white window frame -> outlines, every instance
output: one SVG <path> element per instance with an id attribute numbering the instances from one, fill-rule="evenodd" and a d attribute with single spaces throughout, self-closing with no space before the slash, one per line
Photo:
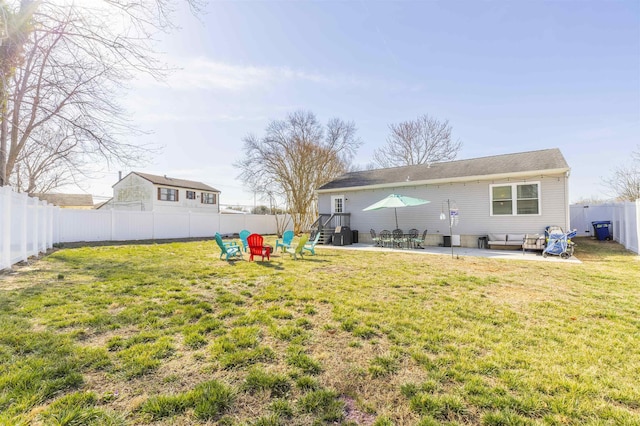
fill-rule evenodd
<path id="1" fill-rule="evenodd" d="M 331 196 L 331 212 L 332 214 L 337 213 L 345 213 L 345 196 L 343 195 L 334 195 L 336 196 Z M 335 208 L 336 206 L 336 200 L 339 200 L 337 199 L 341 199 L 341 211 L 337 212 Z"/>
<path id="2" fill-rule="evenodd" d="M 542 199 L 541 181 L 532 181 L 530 182 L 521 182 L 507 183 L 489 184 L 490 216 L 495 217 L 529 216 L 542 216 Z M 537 185 L 538 189 L 538 213 L 528 214 L 517 214 L 517 187 L 522 185 Z M 494 214 L 493 209 L 493 187 L 504 187 L 506 186 L 511 186 L 511 194 L 512 210 L 511 214 Z"/>

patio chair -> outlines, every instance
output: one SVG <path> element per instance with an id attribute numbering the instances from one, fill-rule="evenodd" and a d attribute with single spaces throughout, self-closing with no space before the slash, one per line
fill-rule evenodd
<path id="1" fill-rule="evenodd" d="M 381 247 L 382 245 L 382 241 L 380 237 L 376 236 L 376 233 L 374 229 L 370 229 L 370 231 L 371 237 L 373 242 L 376 247 Z"/>
<path id="2" fill-rule="evenodd" d="M 226 245 L 222 240 L 221 235 L 216 233 L 215 238 L 216 242 L 221 250 L 220 258 L 221 260 L 223 255 L 226 255 L 226 260 L 228 260 L 232 257 L 238 257 L 242 258 L 242 252 L 240 246 L 234 245 Z"/>
<path id="3" fill-rule="evenodd" d="M 419 232 L 417 229 L 413 228 L 408 231 L 407 241 L 408 245 L 412 247 L 412 248 L 416 246 L 416 242 L 418 238 Z"/>
<path id="4" fill-rule="evenodd" d="M 235 240 L 231 241 L 226 241 L 226 242 L 222 240 L 222 235 L 217 232 L 216 233 L 215 235 L 220 237 L 220 240 L 223 242 L 221 243 L 227 247 L 236 246 L 238 246 L 238 244 Z"/>
<path id="5" fill-rule="evenodd" d="M 243 230 L 239 232 L 239 237 L 243 245 L 243 248 L 246 253 L 248 249 L 248 246 L 247 237 L 251 234 L 250 231 L 246 230 Z"/>
<path id="6" fill-rule="evenodd" d="M 391 246 L 393 243 L 393 238 L 391 232 L 387 230 L 382 230 L 380 233 L 381 245 L 384 247 Z"/>
<path id="7" fill-rule="evenodd" d="M 294 250 L 294 248 L 288 248 L 287 247 L 286 252 L 293 256 L 294 260 L 296 260 L 299 255 L 302 259 L 303 257 L 303 252 L 305 244 L 308 242 L 309 237 L 307 234 L 303 234 Z"/>
<path id="8" fill-rule="evenodd" d="M 294 232 L 290 230 L 288 230 L 283 233 L 282 240 L 278 239 L 276 239 L 275 251 L 277 251 L 278 247 L 282 247 L 281 251 L 284 253 L 285 249 L 291 248 L 292 241 L 294 237 Z"/>
<path id="9" fill-rule="evenodd" d="M 303 246 L 303 250 L 309 251 L 312 255 L 315 255 L 315 247 L 319 240 L 320 235 L 320 231 L 316 231 L 313 240 L 309 241 Z"/>
<path id="10" fill-rule="evenodd" d="M 408 240 L 407 239 L 404 235 L 404 232 L 400 229 L 396 229 L 392 231 L 392 233 L 394 246 L 401 247 L 405 244 L 406 244 Z"/>
<path id="11" fill-rule="evenodd" d="M 261 235 L 257 234 L 252 234 L 247 237 L 247 241 L 249 246 L 250 256 L 250 261 L 253 261 L 254 256 L 261 256 L 264 262 L 265 255 L 269 261 L 272 247 L 263 245 L 264 239 Z"/>
<path id="12" fill-rule="evenodd" d="M 427 229 L 425 229 L 421 237 L 416 236 L 413 240 L 414 243 L 417 249 L 418 248 L 424 249 L 424 244 L 426 237 L 427 233 Z"/>

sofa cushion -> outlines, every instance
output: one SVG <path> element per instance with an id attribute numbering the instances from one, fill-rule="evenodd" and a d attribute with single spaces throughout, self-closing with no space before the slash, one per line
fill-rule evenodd
<path id="1" fill-rule="evenodd" d="M 506 242 L 507 240 L 507 235 L 505 234 L 497 234 L 489 233 L 488 236 L 488 241 L 493 242 Z"/>
<path id="2" fill-rule="evenodd" d="M 517 242 L 522 243 L 525 237 L 525 234 L 508 234 L 507 237 L 508 237 L 507 241 L 512 242 Z"/>

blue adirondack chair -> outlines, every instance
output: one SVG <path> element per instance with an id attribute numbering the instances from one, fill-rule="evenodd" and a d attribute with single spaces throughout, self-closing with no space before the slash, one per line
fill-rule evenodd
<path id="1" fill-rule="evenodd" d="M 315 233 L 315 235 L 314 239 L 308 242 L 304 245 L 303 250 L 309 251 L 312 255 L 315 255 L 315 247 L 319 240 L 320 235 L 319 231 Z"/>
<path id="2" fill-rule="evenodd" d="M 290 254 L 294 259 L 295 261 L 299 255 L 302 259 L 303 257 L 303 249 L 305 245 L 308 241 L 309 236 L 307 234 L 303 234 L 305 235 L 302 235 L 295 249 L 290 247 L 286 249 L 286 252 Z"/>
<path id="3" fill-rule="evenodd" d="M 249 245 L 248 247 L 247 237 L 251 234 L 250 231 L 246 230 L 242 230 L 239 234 L 239 237 L 243 245 L 243 248 L 245 252 L 247 252 Z"/>
<path id="4" fill-rule="evenodd" d="M 228 243 L 224 243 L 220 234 L 216 233 L 215 238 L 216 241 L 221 250 L 220 259 L 222 259 L 222 256 L 225 255 L 228 261 L 231 257 L 238 257 L 242 258 L 242 252 L 240 246 L 233 244 Z"/>
<path id="5" fill-rule="evenodd" d="M 294 237 L 294 232 L 290 230 L 283 232 L 283 235 L 282 240 L 278 239 L 276 240 L 275 251 L 277 251 L 278 247 L 282 247 L 281 251 L 283 252 L 287 249 L 291 248 L 292 241 Z"/>

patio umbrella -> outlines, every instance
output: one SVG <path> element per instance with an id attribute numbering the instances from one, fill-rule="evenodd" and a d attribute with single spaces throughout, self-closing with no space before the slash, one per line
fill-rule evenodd
<path id="1" fill-rule="evenodd" d="M 390 194 L 390 195 L 379 201 L 363 209 L 363 211 L 369 211 L 382 209 L 387 208 L 394 208 L 396 224 L 396 228 L 398 228 L 397 212 L 397 208 L 404 207 L 416 206 L 425 204 L 431 202 L 426 200 L 421 199 L 407 196 L 395 194 Z"/>

